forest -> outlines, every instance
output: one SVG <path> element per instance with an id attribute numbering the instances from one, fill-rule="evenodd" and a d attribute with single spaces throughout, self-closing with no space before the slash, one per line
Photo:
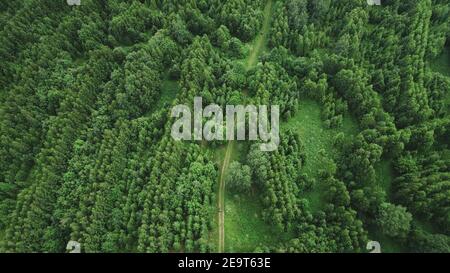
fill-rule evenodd
<path id="1" fill-rule="evenodd" d="M 70 240 L 79 243 L 82 252 L 109 253 L 215 253 L 219 252 L 290 253 L 368 253 L 367 244 L 371 241 L 380 242 L 382 252 L 450 253 L 450 0 L 382 0 L 380 5 L 371 5 L 365 0 L 81 0 L 79 5 L 71 5 L 65 0 L 1 0 L 0 9 L 0 252 L 20 252 L 67 253 Z M 262 152 L 258 141 L 179 141 L 171 138 L 171 108 L 176 105 L 193 105 L 194 97 L 202 97 L 204 105 L 276 105 L 280 107 L 281 141 L 276 151 Z"/>

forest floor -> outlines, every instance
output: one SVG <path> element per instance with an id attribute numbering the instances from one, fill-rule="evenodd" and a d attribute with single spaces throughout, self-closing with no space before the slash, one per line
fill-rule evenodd
<path id="1" fill-rule="evenodd" d="M 228 142 L 223 162 L 221 165 L 221 169 L 219 181 L 218 204 L 218 235 L 219 239 L 218 246 L 218 251 L 221 253 L 225 251 L 225 178 L 233 153 L 235 145 L 233 141 Z M 268 0 L 264 9 L 264 19 L 261 31 L 257 36 L 251 49 L 250 54 L 246 62 L 246 70 L 250 69 L 256 64 L 259 57 L 263 51 L 266 46 L 269 33 L 270 29 L 270 23 L 272 15 L 273 0 Z"/>

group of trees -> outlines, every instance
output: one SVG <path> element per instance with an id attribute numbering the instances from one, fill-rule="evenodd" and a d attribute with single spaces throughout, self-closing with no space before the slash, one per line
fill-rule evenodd
<path id="1" fill-rule="evenodd" d="M 84 251 L 93 252 L 150 251 L 211 251 L 208 239 L 217 173 L 210 156 L 194 144 L 186 145 L 175 143 L 170 137 L 168 108 L 154 109 L 155 104 L 161 95 L 161 86 L 167 70 L 179 60 L 182 43 L 172 38 L 171 30 L 163 29 L 162 10 L 144 5 L 137 1 L 130 5 L 120 1 L 107 1 L 107 7 L 85 0 L 82 6 L 72 8 L 64 4 L 51 6 L 51 1 L 27 1 L 17 13 L 15 27 L 39 27 L 43 31 L 34 33 L 42 36 L 39 41 L 29 37 L 17 38 L 2 32 L 2 39 L 8 39 L 24 46 L 15 70 L 15 75 L 1 74 L 9 80 L 1 83 L 10 94 L 2 94 L 2 146 L 1 157 L 9 164 L 2 164 L 0 187 L 1 203 L 0 228 L 6 232 L 1 245 L 2 251 L 45 251 L 56 252 L 65 251 L 65 246 L 70 239 L 80 242 Z M 6 62 L 14 52 L 5 40 L 2 52 Z M 37 25 L 42 8 L 42 18 L 48 12 L 54 17 L 43 20 L 47 25 Z M 6 74 L 13 64 L 2 62 Z M 19 29 L 2 30 L 20 35 Z M 180 71 L 183 78 L 188 77 L 190 71 Z"/>
<path id="2" fill-rule="evenodd" d="M 396 171 L 399 175 L 395 181 L 396 189 L 396 196 L 399 201 L 411 209 L 411 211 L 425 219 L 432 220 L 440 225 L 443 230 L 449 230 L 450 224 L 449 217 L 450 209 L 447 204 L 450 198 L 449 194 L 450 186 L 448 182 L 449 174 L 449 149 L 442 149 L 441 151 L 425 152 L 424 153 L 408 152 L 398 159 L 395 166 Z"/>
<path id="3" fill-rule="evenodd" d="M 219 14 L 219 22 L 229 28 L 233 35 L 244 41 L 249 41 L 260 31 L 263 18 L 263 14 L 262 12 L 265 2 L 261 0 L 237 0 L 227 1 L 223 3 L 219 3 L 219 0 L 213 1 L 219 8 L 218 10 Z"/>
<path id="4" fill-rule="evenodd" d="M 411 223 L 412 217 L 411 213 L 407 212 L 406 208 L 388 203 L 381 203 L 379 210 L 379 214 L 377 217 L 377 223 L 381 230 L 383 234 L 396 238 L 402 239 L 407 237 L 410 230 Z"/>
<path id="5" fill-rule="evenodd" d="M 252 145 L 247 161 L 253 173 L 252 174 L 258 186 L 262 190 L 263 196 L 263 203 L 267 210 L 263 213 L 265 218 L 284 231 L 294 229 L 298 217 L 301 212 L 298 204 L 297 195 L 299 191 L 297 184 L 299 177 L 299 170 L 304 162 L 304 156 L 303 145 L 297 134 L 291 131 L 287 131 L 282 134 L 281 142 L 277 150 L 271 153 L 260 152 L 258 144 Z"/>
<path id="6" fill-rule="evenodd" d="M 330 14 L 318 24 L 308 16 L 304 16 L 302 35 L 294 35 L 299 41 L 293 40 L 288 13 L 289 9 L 280 2 L 277 3 L 270 43 L 272 49 L 267 59 L 281 65 L 291 77 L 296 77 L 300 92 L 299 96 L 312 98 L 322 104 L 324 123 L 330 127 L 339 127 L 342 123 L 342 116 L 348 110 L 358 121 L 361 132 L 353 138 L 343 135 L 336 138 L 336 144 L 340 152 L 337 162 L 337 172 L 333 176 L 344 183 L 348 192 L 350 210 L 356 210 L 358 218 L 364 220 L 365 227 L 375 227 L 385 234 L 405 244 L 404 238 L 416 239 L 427 245 L 427 251 L 449 250 L 445 235 L 432 235 L 413 225 L 411 213 L 416 217 L 423 217 L 440 226 L 440 232 L 448 235 L 448 203 L 448 191 L 443 181 L 448 178 L 445 157 L 448 141 L 448 111 L 443 109 L 449 106 L 445 98 L 448 93 L 448 77 L 430 70 L 426 62 L 441 52 L 445 43 L 442 37 L 448 37 L 448 5 L 440 1 L 420 1 L 408 3 L 400 1 L 383 2 L 383 8 L 368 8 L 363 5 L 365 1 L 339 1 L 328 6 Z M 409 169 L 395 169 L 396 180 L 393 195 L 380 186 L 382 182 L 375 172 L 379 162 L 391 158 L 395 161 L 403 162 L 405 157 L 410 158 Z M 309 29 L 315 29 L 315 38 L 307 39 L 314 47 L 304 47 L 304 38 Z M 428 159 L 428 167 L 423 167 L 419 155 L 436 150 Z M 290 1 L 297 4 L 296 12 L 305 11 L 305 1 Z M 314 239 L 314 233 L 310 232 L 312 242 L 323 248 L 322 241 Z M 345 200 L 340 198 L 329 202 L 335 204 Z M 441 241 L 435 244 L 430 242 L 434 239 Z M 329 39 L 320 40 L 322 34 Z M 330 36 L 330 31 L 340 34 Z M 299 246 L 299 242 L 295 240 L 294 245 Z M 301 45 L 302 51 L 295 47 Z M 341 19 L 335 21 L 338 14 Z M 422 175 L 422 167 L 426 174 Z"/>
<path id="7" fill-rule="evenodd" d="M 282 118 L 286 119 L 293 116 L 296 111 L 296 107 L 298 103 L 297 84 L 279 64 L 273 63 L 268 61 L 263 64 L 259 65 L 253 70 L 250 73 L 248 80 L 248 88 L 249 94 L 252 98 L 253 104 L 258 105 L 278 105 L 280 108 L 280 114 Z"/>
<path id="8" fill-rule="evenodd" d="M 80 133 L 87 129 L 89 117 L 96 102 L 96 94 L 101 90 L 108 79 L 113 67 L 112 62 L 113 56 L 111 50 L 105 49 L 98 52 L 92 52 L 92 57 L 83 69 L 76 74 L 70 89 L 66 90 L 65 97 L 61 102 L 57 115 L 49 118 L 46 122 L 47 129 L 41 148 L 35 157 L 35 164 L 28 178 L 32 183 L 18 194 L 15 209 L 12 213 L 6 232 L 8 244 L 12 243 L 12 249 L 19 251 L 40 251 L 46 242 L 52 241 L 53 232 L 52 223 L 52 213 L 55 208 L 58 189 L 61 185 L 68 161 L 71 157 L 74 143 Z"/>
<path id="9" fill-rule="evenodd" d="M 330 7 L 331 1 L 325 0 L 296 0 L 292 1 L 275 1 L 275 9 L 269 41 L 269 45 L 272 47 L 282 46 L 292 51 L 295 55 L 302 56 L 309 54 L 310 51 L 317 47 L 323 47 L 329 44 L 330 40 L 326 33 L 329 29 L 322 29 L 318 26 L 324 25 Z"/>
<path id="10" fill-rule="evenodd" d="M 209 244 L 209 230 L 211 226 L 213 214 L 212 208 L 215 193 L 213 187 L 217 177 L 217 171 L 211 160 L 203 154 L 197 145 L 185 147 L 169 137 L 164 136 L 155 156 L 150 159 L 149 177 L 146 185 L 141 193 L 144 197 L 144 203 L 141 224 L 139 228 L 137 250 L 144 252 L 162 252 L 175 251 L 200 252 L 213 251 Z"/>
<path id="11" fill-rule="evenodd" d="M 279 149 L 269 153 L 260 151 L 258 142 L 251 145 L 242 162 L 233 162 L 227 171 L 226 188 L 239 195 L 258 192 L 264 207 L 263 215 L 267 224 L 294 235 L 291 240 L 261 247 L 256 251 L 303 252 L 336 252 L 363 251 L 374 227 L 412 251 L 450 252 L 449 124 L 448 97 L 450 90 L 450 77 L 430 68 L 429 62 L 448 46 L 450 34 L 450 8 L 447 0 L 383 1 L 382 7 L 368 6 L 365 0 L 349 1 L 311 0 L 274 1 L 271 10 L 263 10 L 268 2 L 260 0 L 203 1 L 155 0 L 150 1 L 82 0 L 82 6 L 68 6 L 65 1 L 28 0 L 0 2 L 0 157 L 0 250 L 15 252 L 63 252 L 69 240 L 79 241 L 86 252 L 182 252 L 215 252 L 211 233 L 219 171 L 211 150 L 224 143 L 178 142 L 171 138 L 170 106 L 177 104 L 193 105 L 193 98 L 201 95 L 204 104 L 235 104 L 280 105 L 282 122 L 296 115 L 299 100 L 310 98 L 321 104 L 323 121 L 327 128 L 340 128 L 347 113 L 358 122 L 359 131 L 353 136 L 340 134 L 335 137 L 335 155 L 328 159 L 330 168 L 317 171 L 317 177 L 308 177 L 303 171 L 307 158 L 303 141 L 295 130 L 282 130 Z M 267 51 L 252 68 L 242 62 L 248 43 L 255 39 L 263 25 L 264 16 L 271 16 L 267 39 Z M 392 192 L 384 188 L 376 171 L 379 163 L 385 159 L 394 164 Z M 323 192 L 323 206 L 313 213 L 309 201 L 304 197 L 316 183 Z M 167 79 L 178 82 L 178 93 L 173 101 L 162 101 L 163 84 Z M 426 231 L 415 223 L 419 218 L 436 226 L 435 232 Z"/>
<path id="12" fill-rule="evenodd" d="M 249 166 L 240 163 L 234 160 L 230 165 L 228 170 L 228 174 L 225 182 L 228 188 L 232 191 L 239 193 L 248 193 L 251 189 L 252 184 L 251 183 L 251 171 Z"/>

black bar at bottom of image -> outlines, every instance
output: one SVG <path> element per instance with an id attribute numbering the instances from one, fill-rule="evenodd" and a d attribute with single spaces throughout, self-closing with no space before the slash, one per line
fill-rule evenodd
<path id="1" fill-rule="evenodd" d="M 115 272 L 179 272 L 283 272 L 287 270 L 296 272 L 309 271 L 312 266 L 315 270 L 326 269 L 349 269 L 349 265 L 357 268 L 361 265 L 365 268 L 375 265 L 379 267 L 400 265 L 404 268 L 411 268 L 424 265 L 424 263 L 438 265 L 440 262 L 444 266 L 447 255 L 443 254 L 435 255 L 427 254 L 423 255 L 419 254 L 277 254 L 273 253 L 261 254 L 252 253 L 248 254 L 166 254 L 86 254 L 0 254 L 0 260 L 4 263 L 11 262 L 17 270 L 24 266 L 32 265 L 35 270 L 42 266 L 45 270 L 57 269 L 72 270 L 83 273 L 86 269 L 107 271 L 111 269 Z M 421 258 L 426 257 L 426 262 Z"/>

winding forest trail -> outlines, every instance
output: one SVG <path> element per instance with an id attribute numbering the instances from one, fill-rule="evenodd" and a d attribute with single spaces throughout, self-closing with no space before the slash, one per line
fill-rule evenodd
<path id="1" fill-rule="evenodd" d="M 270 30 L 270 25 L 272 14 L 273 0 L 269 0 L 266 5 L 264 11 L 264 19 L 261 31 L 260 32 L 255 41 L 254 46 L 250 55 L 247 62 L 246 67 L 247 70 L 252 68 L 256 63 L 260 54 L 261 54 L 267 42 L 268 35 Z"/>
<path id="2" fill-rule="evenodd" d="M 226 150 L 221 169 L 219 182 L 218 205 L 218 215 L 219 237 L 218 252 L 223 253 L 225 249 L 225 235 L 224 224 L 225 220 L 224 216 L 225 212 L 225 180 L 226 170 L 228 169 L 233 151 L 234 141 L 229 141 Z M 272 14 L 273 0 L 268 0 L 264 9 L 264 19 L 262 27 L 260 33 L 256 38 L 251 52 L 246 63 L 246 70 L 251 69 L 257 62 L 258 58 L 262 52 L 265 47 L 270 29 L 270 25 Z"/>

